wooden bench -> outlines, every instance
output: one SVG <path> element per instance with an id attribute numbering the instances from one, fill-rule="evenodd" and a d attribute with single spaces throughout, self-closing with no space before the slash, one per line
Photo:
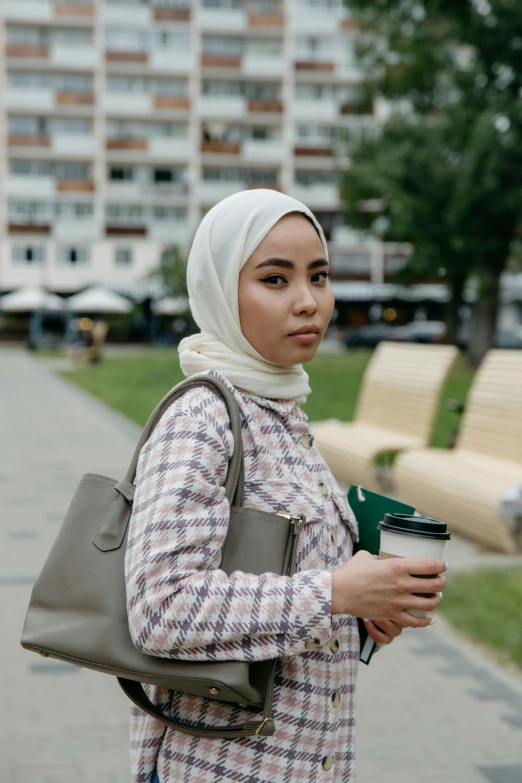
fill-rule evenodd
<path id="1" fill-rule="evenodd" d="M 413 505 L 422 513 L 446 521 L 451 529 L 495 550 L 512 554 L 522 547 L 522 536 L 514 520 L 504 517 L 501 512 L 502 502 L 507 493 L 522 484 L 522 351 L 490 350 L 478 370 L 469 393 L 461 427 L 454 450 L 430 449 L 414 450 L 399 456 L 394 465 L 394 480 L 401 499 Z"/>
<path id="2" fill-rule="evenodd" d="M 380 488 L 375 471 L 375 458 L 384 453 L 395 453 L 404 449 L 419 448 L 428 445 L 442 387 L 458 353 L 456 346 L 405 344 L 382 342 L 376 349 L 366 369 L 359 397 L 355 418 L 352 422 L 341 422 L 334 420 L 316 422 L 311 428 L 320 451 L 336 478 L 346 484 L 358 484 L 378 492 Z"/>

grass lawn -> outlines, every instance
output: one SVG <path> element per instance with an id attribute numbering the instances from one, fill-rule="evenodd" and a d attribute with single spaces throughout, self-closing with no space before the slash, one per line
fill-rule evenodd
<path id="1" fill-rule="evenodd" d="M 460 574 L 448 574 L 448 582 L 439 610 L 454 627 L 485 648 L 490 648 L 501 663 L 513 663 L 522 670 L 522 568 L 496 569 L 484 569 Z"/>
<path id="2" fill-rule="evenodd" d="M 522 668 L 522 569 L 476 571 L 468 574 L 450 574 L 440 611 L 459 631 L 488 648 L 496 651 L 497 658 L 502 662 L 510 661 Z M 106 357 L 100 365 L 89 366 L 74 372 L 62 373 L 70 380 L 98 397 L 140 425 L 144 424 L 154 406 L 169 389 L 183 378 L 174 349 L 153 349 L 133 355 Z M 319 354 L 306 368 L 309 374 L 312 392 L 305 406 L 305 410 L 311 421 L 329 418 L 349 420 L 353 417 L 358 393 L 363 373 L 371 354 L 365 350 L 355 350 L 339 354 Z M 459 418 L 455 413 L 444 409 L 443 400 L 450 397 L 464 402 L 474 374 L 461 357 L 448 380 L 443 392 L 431 442 L 433 446 L 448 447 L 453 429 L 458 428 Z"/>
<path id="3" fill-rule="evenodd" d="M 105 357 L 101 365 L 87 366 L 77 371 L 62 373 L 70 380 L 103 400 L 140 425 L 144 424 L 155 405 L 168 390 L 183 378 L 175 349 L 153 349 L 136 355 Z M 312 391 L 304 408 L 311 421 L 327 418 L 352 419 L 363 373 L 371 354 L 368 350 L 356 350 L 339 354 L 318 354 L 312 362 L 306 365 Z M 464 401 L 474 373 L 466 365 L 464 360 L 460 359 L 448 381 L 441 400 L 450 397 Z M 458 415 L 445 409 L 441 403 L 434 430 L 432 445 L 443 448 L 449 445 L 451 433 L 459 424 Z"/>

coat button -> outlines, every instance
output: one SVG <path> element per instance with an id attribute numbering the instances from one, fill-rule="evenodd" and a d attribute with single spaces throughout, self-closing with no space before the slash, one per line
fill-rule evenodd
<path id="1" fill-rule="evenodd" d="M 335 708 L 339 707 L 341 699 L 340 693 L 336 691 L 332 694 L 332 706 Z"/>
<path id="2" fill-rule="evenodd" d="M 329 770 L 333 767 L 334 763 L 334 758 L 331 756 L 325 756 L 322 761 L 322 766 L 325 771 Z"/>
<path id="3" fill-rule="evenodd" d="M 310 449 L 312 447 L 313 441 L 313 437 L 311 434 L 307 433 L 302 436 L 299 441 L 301 446 L 306 449 Z"/>
<path id="4" fill-rule="evenodd" d="M 319 483 L 318 481 L 318 486 L 320 493 L 322 496 L 326 496 L 328 493 L 328 488 L 325 482 L 320 481 Z"/>
<path id="5" fill-rule="evenodd" d="M 308 639 L 305 643 L 305 648 L 308 650 L 313 650 L 318 649 L 321 647 L 321 643 L 319 639 L 315 638 L 310 638 L 312 639 Z"/>
<path id="6" fill-rule="evenodd" d="M 331 532 L 331 540 L 332 544 L 336 545 L 337 543 L 337 533 L 335 530 Z"/>
<path id="7" fill-rule="evenodd" d="M 329 642 L 329 648 L 332 653 L 335 654 L 339 651 L 340 647 L 338 639 L 334 638 L 331 638 Z"/>

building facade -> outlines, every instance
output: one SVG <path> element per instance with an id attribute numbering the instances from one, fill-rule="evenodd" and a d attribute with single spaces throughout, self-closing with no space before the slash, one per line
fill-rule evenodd
<path id="1" fill-rule="evenodd" d="M 188 246 L 200 219 L 211 206 L 229 194 L 250 187 L 275 187 L 307 203 L 316 213 L 332 242 L 333 271 L 337 254 L 340 273 L 379 280 L 386 265 L 382 247 L 356 245 L 347 229 L 337 228 L 339 213 L 337 141 L 345 131 L 360 133 L 372 128 L 373 116 L 356 108 L 360 75 L 355 63 L 353 23 L 341 0 L 0 0 L 0 293 L 28 284 L 41 284 L 58 293 L 71 293 L 93 282 L 105 283 L 125 292 L 157 266 L 165 245 Z M 390 248 L 391 266 L 403 251 Z"/>

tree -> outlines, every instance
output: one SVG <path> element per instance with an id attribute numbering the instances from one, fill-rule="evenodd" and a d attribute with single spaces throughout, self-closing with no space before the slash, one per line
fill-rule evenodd
<path id="1" fill-rule="evenodd" d="M 360 143 L 355 142 L 351 150 L 351 167 L 343 174 L 342 195 L 349 223 L 358 228 L 378 231 L 380 237 L 389 241 L 414 242 L 414 252 L 408 263 L 397 276 L 400 281 L 407 283 L 419 278 L 438 281 L 444 280 L 450 285 L 451 295 L 447 316 L 448 326 L 448 339 L 453 343 L 457 338 L 458 312 L 463 301 L 464 287 L 472 263 L 464 250 L 454 239 L 450 226 L 452 218 L 451 205 L 453 200 L 460 167 L 460 159 L 453 148 L 447 126 L 442 124 L 431 125 L 416 118 L 397 116 L 385 125 L 380 134 L 368 137 Z"/>
<path id="2" fill-rule="evenodd" d="M 177 246 L 168 246 L 162 253 L 159 268 L 152 273 L 155 278 L 160 280 L 165 290 L 166 295 L 176 297 L 188 297 L 188 293 L 186 277 L 187 260 Z"/>
<path id="3" fill-rule="evenodd" d="M 478 278 L 478 300 L 474 308 L 469 355 L 476 364 L 493 342 L 498 310 L 500 276 L 507 266 L 512 248 L 520 237 L 522 186 L 517 175 L 522 159 L 522 114 L 519 103 L 522 92 L 522 15 L 515 0 L 474 0 L 465 3 L 452 0 L 350 0 L 349 4 L 360 25 L 359 56 L 367 77 L 367 91 L 390 99 L 397 110 L 380 131 L 380 150 L 374 163 L 360 151 L 352 154 L 354 171 L 365 160 L 380 185 L 367 198 L 380 198 L 386 210 L 388 236 L 401 236 L 405 226 L 411 227 L 409 239 L 415 246 L 413 265 L 420 264 L 434 271 L 439 264 L 448 269 L 453 285 L 453 303 L 458 301 L 458 290 L 470 273 Z M 402 175 L 390 185 L 376 175 L 380 163 L 394 157 L 390 144 L 400 144 L 402 131 Z M 353 220 L 356 175 L 353 170 L 346 175 L 345 191 L 349 215 Z M 420 167 L 426 176 L 421 182 L 412 171 L 407 177 L 406 167 Z M 437 222 L 447 236 L 426 228 L 426 222 Z M 445 176 L 447 191 L 446 203 L 439 198 Z M 417 144 L 427 144 L 425 151 L 416 148 Z"/>

